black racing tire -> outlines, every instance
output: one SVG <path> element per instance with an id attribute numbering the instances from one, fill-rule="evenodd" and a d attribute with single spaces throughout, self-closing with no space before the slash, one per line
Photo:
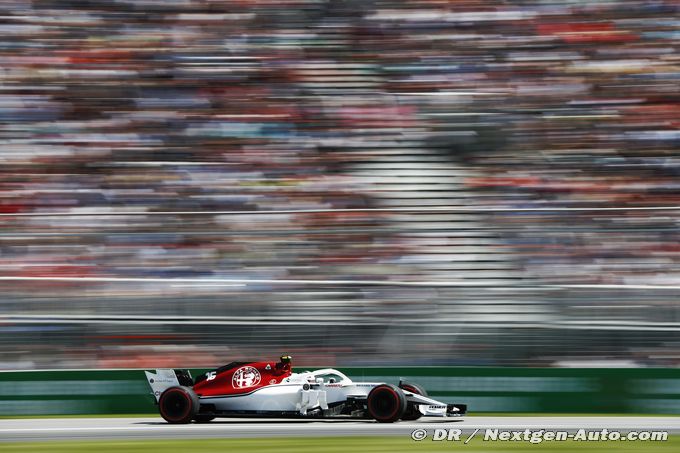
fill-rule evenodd
<path id="1" fill-rule="evenodd" d="M 381 384 L 372 389 L 367 398 L 367 406 L 369 415 L 377 421 L 383 423 L 391 423 L 400 419 L 405 413 L 407 406 L 406 398 L 403 392 L 399 387 L 389 384 Z"/>
<path id="2" fill-rule="evenodd" d="M 207 423 L 215 419 L 216 418 L 214 415 L 210 414 L 198 414 L 196 415 L 195 415 L 194 419 L 196 423 Z"/>
<path id="3" fill-rule="evenodd" d="M 175 386 L 167 389 L 162 393 L 159 399 L 159 412 L 163 419 L 172 424 L 183 424 L 190 423 L 195 417 L 199 408 L 199 401 L 197 396 L 192 389 L 184 386 Z"/>
<path id="4" fill-rule="evenodd" d="M 423 415 L 418 409 L 417 405 L 409 403 L 405 412 L 401 419 L 405 421 L 411 421 L 419 419 Z M 429 396 L 424 388 L 417 384 L 404 382 L 405 383 L 400 383 L 400 388 L 404 390 L 408 391 L 412 393 L 424 396 Z"/>

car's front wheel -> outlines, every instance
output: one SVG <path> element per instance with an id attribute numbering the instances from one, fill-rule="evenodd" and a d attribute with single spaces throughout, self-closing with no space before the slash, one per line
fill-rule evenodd
<path id="1" fill-rule="evenodd" d="M 197 414 L 194 418 L 195 422 L 198 423 L 207 423 L 215 419 L 215 416 L 210 414 Z"/>
<path id="2" fill-rule="evenodd" d="M 386 423 L 391 423 L 400 419 L 403 415 L 407 406 L 406 398 L 403 392 L 399 387 L 389 384 L 381 384 L 372 389 L 367 398 L 367 406 L 369 415 L 379 422 Z"/>
<path id="3" fill-rule="evenodd" d="M 416 404 L 409 403 L 405 412 L 403 416 L 402 415 L 402 420 L 411 421 L 419 419 L 422 415 Z M 428 396 L 428 395 L 425 389 L 419 385 L 411 383 L 407 383 L 403 382 L 405 383 L 400 383 L 400 388 L 407 391 L 415 394 L 424 396 Z"/>
<path id="4" fill-rule="evenodd" d="M 168 423 L 177 424 L 185 424 L 190 422 L 197 414 L 199 407 L 199 401 L 197 396 L 191 388 L 180 386 L 167 388 L 161 395 L 159 399 L 159 410 L 160 414 Z"/>

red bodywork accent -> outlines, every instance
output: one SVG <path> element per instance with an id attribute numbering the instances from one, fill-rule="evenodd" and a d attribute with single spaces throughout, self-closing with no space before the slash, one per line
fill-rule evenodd
<path id="1" fill-rule="evenodd" d="M 245 394 L 266 386 L 280 383 L 282 380 L 291 375 L 291 365 L 287 363 L 265 362 L 252 362 L 239 365 L 215 374 L 213 379 L 208 378 L 194 385 L 193 390 L 201 397 L 211 396 L 232 395 Z M 252 369 L 256 370 L 255 374 Z"/>

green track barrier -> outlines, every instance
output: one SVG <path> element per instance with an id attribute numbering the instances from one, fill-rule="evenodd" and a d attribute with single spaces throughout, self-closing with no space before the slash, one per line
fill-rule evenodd
<path id="1" fill-rule="evenodd" d="M 339 369 L 353 379 L 359 381 L 397 383 L 401 378 L 423 385 L 430 395 L 444 402 L 468 403 L 470 413 L 497 412 L 526 413 L 593 413 L 680 414 L 680 369 L 651 368 L 627 369 L 482 368 L 462 367 L 355 367 Z M 70 370 L 66 371 L 34 371 L 0 372 L 0 416 L 20 415 L 118 414 L 155 413 L 156 409 L 142 370 Z M 205 371 L 192 369 L 193 376 Z"/>

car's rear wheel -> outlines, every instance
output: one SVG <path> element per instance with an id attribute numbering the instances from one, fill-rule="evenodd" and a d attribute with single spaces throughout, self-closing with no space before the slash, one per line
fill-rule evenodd
<path id="1" fill-rule="evenodd" d="M 197 414 L 199 407 L 199 401 L 197 396 L 192 389 L 182 386 L 177 386 L 169 388 L 162 393 L 159 399 L 159 410 L 160 414 L 168 423 L 177 424 L 182 424 L 189 423 Z"/>
<path id="2" fill-rule="evenodd" d="M 403 415 L 407 406 L 406 398 L 403 392 L 399 387 L 389 384 L 381 384 L 372 389 L 367 398 L 367 406 L 369 415 L 379 422 L 386 423 L 391 423 L 400 419 Z"/>
<path id="3" fill-rule="evenodd" d="M 401 418 L 406 421 L 410 421 L 419 419 L 423 415 L 418 409 L 417 404 L 409 403 L 406 410 L 404 414 Z M 411 383 L 401 383 L 400 388 L 404 390 L 415 394 L 424 396 L 428 396 L 428 395 L 425 389 L 419 385 Z"/>

